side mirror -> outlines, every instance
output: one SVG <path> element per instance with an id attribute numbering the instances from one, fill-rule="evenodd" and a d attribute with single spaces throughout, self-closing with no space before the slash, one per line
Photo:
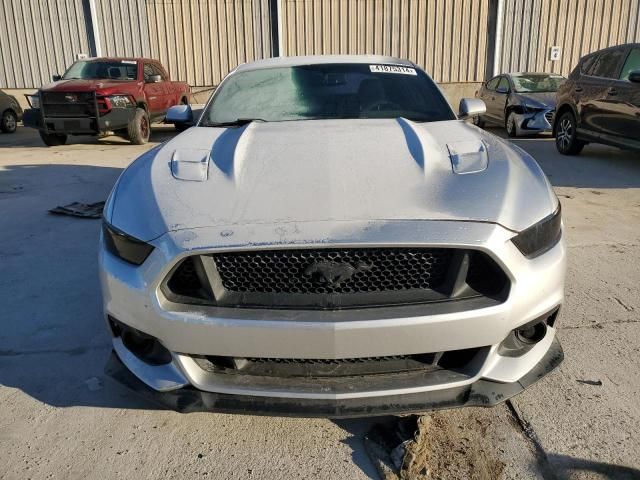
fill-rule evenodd
<path id="1" fill-rule="evenodd" d="M 56 82 L 57 81 L 61 80 L 62 78 L 62 76 L 58 74 L 54 74 L 52 77 L 52 81 Z"/>
<path id="2" fill-rule="evenodd" d="M 498 87 L 496 90 L 496 92 L 501 94 L 505 94 L 509 93 L 509 89 L 504 87 Z"/>
<path id="3" fill-rule="evenodd" d="M 460 119 L 464 119 L 476 116 L 482 114 L 486 112 L 486 106 L 483 100 L 472 98 L 464 98 L 460 100 L 459 109 L 459 113 L 458 115 Z"/>
<path id="4" fill-rule="evenodd" d="M 165 119 L 165 123 L 171 123 L 185 125 L 192 125 L 194 122 L 194 118 L 192 110 L 190 105 L 176 105 L 168 109 Z"/>
<path id="5" fill-rule="evenodd" d="M 149 76 L 149 79 L 147 83 L 158 83 L 162 81 L 162 79 L 160 75 L 153 75 Z"/>
<path id="6" fill-rule="evenodd" d="M 640 83 L 640 70 L 634 70 L 629 73 L 628 79 L 630 82 L 639 83 Z"/>

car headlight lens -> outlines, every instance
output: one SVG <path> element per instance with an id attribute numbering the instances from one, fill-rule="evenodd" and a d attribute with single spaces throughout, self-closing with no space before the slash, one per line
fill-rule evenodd
<path id="1" fill-rule="evenodd" d="M 153 246 L 135 238 L 123 232 L 107 222 L 103 219 L 103 234 L 105 247 L 110 253 L 134 265 L 141 265 L 153 250 Z"/>
<path id="2" fill-rule="evenodd" d="M 40 107 L 40 96 L 37 94 L 33 95 L 31 95 L 31 107 L 35 109 L 41 108 Z"/>
<path id="3" fill-rule="evenodd" d="M 124 108 L 128 107 L 133 104 L 129 98 L 129 97 L 121 95 L 116 95 L 112 96 L 109 96 L 108 98 L 112 106 L 118 108 Z"/>
<path id="4" fill-rule="evenodd" d="M 561 209 L 559 205 L 556 212 L 518 234 L 518 235 L 512 238 L 513 242 L 520 251 L 528 258 L 534 258 L 544 253 L 553 247 L 559 240 L 561 236 Z"/>

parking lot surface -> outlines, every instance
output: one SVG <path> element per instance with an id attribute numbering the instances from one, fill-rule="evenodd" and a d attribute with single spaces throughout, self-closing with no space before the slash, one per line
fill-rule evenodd
<path id="1" fill-rule="evenodd" d="M 184 415 L 154 408 L 105 376 L 103 368 L 111 347 L 101 314 L 97 268 L 97 239 L 101 221 L 49 215 L 47 210 L 76 201 L 88 203 L 104 200 L 120 172 L 141 153 L 175 134 L 171 128 L 155 128 L 150 145 L 136 147 L 118 138 L 71 140 L 72 145 L 44 148 L 35 132 L 21 127 L 15 135 L 0 135 L 0 408 L 0 479 L 88 478 L 378 478 L 378 473 L 364 446 L 364 437 L 374 423 L 390 419 L 327 420 L 196 413 Z M 640 286 L 640 155 L 602 146 L 587 146 L 580 157 L 559 156 L 550 137 L 516 139 L 515 143 L 537 158 L 561 199 L 569 254 L 566 303 L 561 314 L 558 334 L 565 351 L 565 362 L 553 373 L 510 402 L 493 409 L 447 412 L 435 423 L 429 445 L 434 456 L 460 441 L 465 458 L 490 457 L 503 466 L 495 471 L 506 478 L 640 478 Z M 446 463 L 432 457 L 432 463 L 446 479 Z"/>

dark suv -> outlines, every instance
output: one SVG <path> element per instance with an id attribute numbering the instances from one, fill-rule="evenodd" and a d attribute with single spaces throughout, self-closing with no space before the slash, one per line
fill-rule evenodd
<path id="1" fill-rule="evenodd" d="M 629 149 L 640 150 L 640 43 L 612 47 L 589 54 L 582 58 L 567 80 L 560 88 L 557 95 L 557 107 L 553 130 L 557 149 L 561 154 L 574 155 L 580 153 L 585 144 L 592 142 L 606 144 Z"/>

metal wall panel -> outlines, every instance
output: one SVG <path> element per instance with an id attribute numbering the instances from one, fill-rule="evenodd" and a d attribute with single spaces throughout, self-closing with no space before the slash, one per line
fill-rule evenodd
<path id="1" fill-rule="evenodd" d="M 90 54 L 88 25 L 82 0 L 0 0 L 0 31 L 2 35 L 0 42 L 0 88 L 36 88 L 50 81 L 53 74 L 62 74 L 74 60 L 78 53 Z"/>
<path id="2" fill-rule="evenodd" d="M 590 52 L 613 45 L 632 42 L 640 42 L 640 0 L 505 0 L 503 23 L 504 27 L 502 50 L 499 66 L 501 72 L 530 71 L 544 71 L 568 75 L 582 56 Z M 549 61 L 549 51 L 551 46 L 558 46 L 562 49 L 560 61 Z"/>
<path id="3" fill-rule="evenodd" d="M 209 86 L 218 84 L 227 73 L 241 63 L 272 56 L 269 0 L 97 0 L 98 22 L 103 55 L 122 56 L 138 56 L 155 58 L 161 61 L 173 79 L 186 81 L 193 86 Z"/>
<path id="4" fill-rule="evenodd" d="M 423 68 L 438 82 L 476 82 L 484 79 L 487 59 L 487 44 L 489 0 L 280 0 L 282 6 L 283 44 L 281 48 L 284 55 L 342 54 L 377 54 L 390 55 L 409 59 Z"/>

